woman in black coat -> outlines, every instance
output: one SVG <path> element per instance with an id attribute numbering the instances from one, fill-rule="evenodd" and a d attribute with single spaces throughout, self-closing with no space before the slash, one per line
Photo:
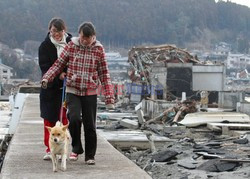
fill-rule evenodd
<path id="1" fill-rule="evenodd" d="M 62 97 L 62 92 L 63 80 L 66 74 L 67 73 L 63 72 L 55 78 L 54 81 L 48 84 L 48 88 L 46 89 L 41 88 L 40 95 L 40 115 L 44 120 L 44 143 L 47 148 L 46 153 L 43 159 L 46 160 L 51 160 L 50 154 L 49 143 L 48 145 L 49 138 L 49 134 L 48 130 L 45 126 L 53 127 L 60 118 L 60 113 Z M 49 31 L 45 39 L 41 44 L 39 48 L 39 66 L 41 70 L 42 76 L 44 75 L 57 59 L 65 46 L 70 41 L 72 36 L 68 33 L 66 33 L 66 26 L 63 20 L 59 18 L 52 18 L 50 22 L 48 27 Z"/>

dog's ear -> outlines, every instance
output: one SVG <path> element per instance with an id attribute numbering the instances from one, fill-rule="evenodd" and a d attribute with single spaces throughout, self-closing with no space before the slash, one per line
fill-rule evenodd
<path id="1" fill-rule="evenodd" d="M 47 126 L 44 126 L 49 130 L 47 131 L 51 132 L 51 127 Z"/>
<path id="2" fill-rule="evenodd" d="M 66 131 L 67 127 L 68 129 L 69 123 L 65 125 L 62 127 L 63 132 L 64 131 Z"/>

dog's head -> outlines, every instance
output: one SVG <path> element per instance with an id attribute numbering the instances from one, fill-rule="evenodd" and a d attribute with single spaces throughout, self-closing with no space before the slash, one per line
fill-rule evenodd
<path id="1" fill-rule="evenodd" d="M 46 127 L 48 130 L 50 134 L 50 140 L 55 143 L 60 143 L 64 141 L 66 141 L 64 140 L 68 137 L 67 135 L 67 131 L 66 131 L 68 127 L 69 124 L 66 125 L 58 126 L 57 125 L 51 128 L 51 127 L 46 126 Z"/>

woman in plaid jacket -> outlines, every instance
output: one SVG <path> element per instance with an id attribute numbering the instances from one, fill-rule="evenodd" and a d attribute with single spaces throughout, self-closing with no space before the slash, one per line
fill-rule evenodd
<path id="1" fill-rule="evenodd" d="M 79 26 L 79 37 L 74 37 L 70 43 L 66 46 L 57 60 L 43 77 L 42 82 L 42 86 L 46 88 L 48 82 L 51 82 L 67 65 L 66 99 L 68 107 L 69 128 L 72 139 L 72 152 L 70 156 L 71 160 L 78 160 L 78 155 L 83 153 L 83 150 L 81 140 L 81 124 L 83 122 L 85 138 L 85 160 L 87 164 L 95 164 L 95 155 L 97 146 L 96 125 L 97 94 L 97 89 L 100 81 L 104 88 L 105 101 L 108 108 L 114 108 L 114 96 L 106 59 L 104 49 L 100 42 L 96 40 L 96 33 L 94 25 L 90 22 L 85 22 Z"/>

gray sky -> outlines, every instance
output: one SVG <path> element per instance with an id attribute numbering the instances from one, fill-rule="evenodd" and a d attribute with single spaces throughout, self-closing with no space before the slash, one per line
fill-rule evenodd
<path id="1" fill-rule="evenodd" d="M 234 2 L 238 4 L 245 5 L 249 7 L 250 7 L 250 0 L 231 0 L 229 1 Z M 225 1 L 227 0 L 223 0 Z M 217 0 L 217 1 L 218 1 L 219 0 Z"/>

